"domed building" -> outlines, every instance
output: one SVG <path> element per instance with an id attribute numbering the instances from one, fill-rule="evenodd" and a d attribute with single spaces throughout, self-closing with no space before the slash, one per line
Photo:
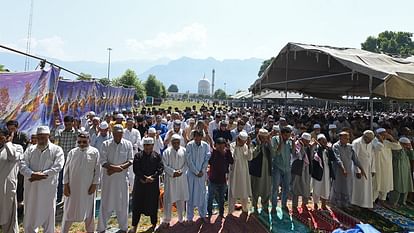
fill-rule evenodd
<path id="1" fill-rule="evenodd" d="M 198 94 L 201 95 L 208 95 L 212 94 L 210 92 L 210 82 L 209 80 L 205 78 L 205 77 L 204 75 L 203 79 L 201 79 L 198 83 Z"/>

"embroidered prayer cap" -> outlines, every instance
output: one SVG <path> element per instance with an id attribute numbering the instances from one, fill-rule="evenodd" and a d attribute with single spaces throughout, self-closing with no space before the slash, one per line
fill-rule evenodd
<path id="1" fill-rule="evenodd" d="M 99 128 L 105 130 L 103 129 L 108 129 L 109 127 L 108 123 L 105 121 L 104 121 L 100 123 Z"/>
<path id="2" fill-rule="evenodd" d="M 246 141 L 248 139 L 248 135 L 246 131 L 241 131 L 238 136 L 239 139 L 243 141 Z"/>
<path id="3" fill-rule="evenodd" d="M 311 134 L 305 132 L 305 134 L 304 132 L 301 136 L 302 139 L 309 141 L 311 140 Z"/>
<path id="4" fill-rule="evenodd" d="M 37 129 L 37 135 L 42 134 L 50 134 L 50 130 L 48 126 L 39 126 Z"/>
<path id="5" fill-rule="evenodd" d="M 145 137 L 143 140 L 143 144 L 146 145 L 153 145 L 154 143 L 154 139 L 151 137 Z"/>

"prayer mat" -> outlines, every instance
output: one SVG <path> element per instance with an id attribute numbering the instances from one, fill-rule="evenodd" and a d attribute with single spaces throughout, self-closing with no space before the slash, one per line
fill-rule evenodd
<path id="1" fill-rule="evenodd" d="M 410 231 L 408 232 L 414 231 L 414 220 L 411 219 L 399 214 L 392 211 L 379 205 L 375 205 L 373 209 L 370 211 L 372 211 L 382 216 L 391 222 L 399 226 L 405 230 L 406 231 Z"/>
<path id="2" fill-rule="evenodd" d="M 406 206 L 400 206 L 396 207 L 388 206 L 388 205 L 385 207 L 399 214 L 409 218 L 414 219 L 414 210 L 411 209 Z"/>
<path id="3" fill-rule="evenodd" d="M 274 233 L 283 232 L 311 232 L 310 228 L 300 222 L 292 217 L 289 213 L 284 211 L 279 207 L 276 208 L 276 213 L 271 214 L 270 217 L 271 221 L 270 232 Z"/>
<path id="4" fill-rule="evenodd" d="M 364 223 L 367 223 L 373 226 L 381 232 L 385 233 L 392 232 L 404 232 L 404 229 L 397 225 L 391 222 L 382 216 L 370 210 L 353 206 L 354 207 L 341 208 L 341 211 L 342 210 L 349 215 L 354 217 L 360 220 Z"/>
<path id="5" fill-rule="evenodd" d="M 340 226 L 341 227 L 339 228 L 346 229 L 354 228 L 356 224 L 362 223 L 361 222 L 361 221 L 347 214 L 339 209 L 335 207 L 331 206 L 332 207 L 327 207 L 327 209 L 325 210 L 320 210 L 318 213 L 325 216 L 327 218 L 331 218 L 337 222 Z"/>
<path id="6" fill-rule="evenodd" d="M 331 232 L 335 229 L 339 227 L 339 224 L 334 221 L 333 219 L 329 218 L 323 217 L 317 214 L 315 214 L 315 211 L 309 210 L 305 210 L 300 207 L 298 207 L 298 212 L 293 212 L 292 210 L 292 216 L 299 220 L 301 223 L 305 224 L 311 228 L 311 230 L 315 230 L 318 232 Z"/>

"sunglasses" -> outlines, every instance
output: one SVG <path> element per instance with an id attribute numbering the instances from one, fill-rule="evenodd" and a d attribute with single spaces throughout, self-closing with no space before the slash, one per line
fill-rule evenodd
<path id="1" fill-rule="evenodd" d="M 79 144 L 88 144 L 88 142 L 89 141 L 85 140 L 80 141 L 82 140 L 76 142 Z"/>

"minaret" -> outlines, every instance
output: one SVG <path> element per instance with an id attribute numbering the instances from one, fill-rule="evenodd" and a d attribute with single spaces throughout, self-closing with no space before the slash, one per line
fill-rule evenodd
<path id="1" fill-rule="evenodd" d="M 212 97 L 214 94 L 214 90 L 215 76 L 215 71 L 213 68 L 212 73 L 212 95 L 211 93 Z"/>

